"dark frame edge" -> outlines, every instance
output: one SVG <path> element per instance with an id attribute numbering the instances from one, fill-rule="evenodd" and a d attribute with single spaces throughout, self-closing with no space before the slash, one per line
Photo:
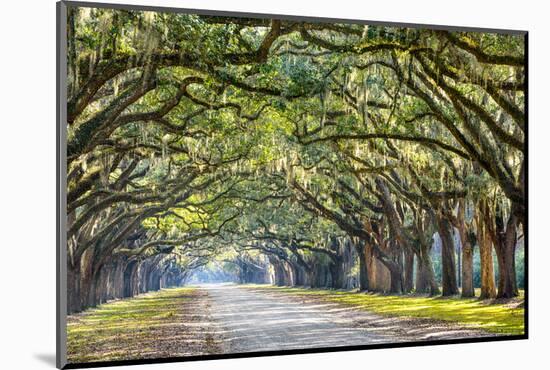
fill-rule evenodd
<path id="1" fill-rule="evenodd" d="M 68 5 L 82 7 L 92 7 L 108 9 L 166 12 L 218 16 L 270 19 L 274 18 L 295 21 L 326 23 L 348 23 L 365 25 L 366 24 L 377 26 L 403 27 L 412 28 L 427 28 L 437 30 L 473 32 L 480 32 L 519 35 L 527 34 L 527 30 L 501 29 L 486 28 L 431 24 L 399 22 L 391 21 L 379 21 L 363 19 L 334 18 L 324 17 L 304 16 L 288 14 L 275 14 L 247 12 L 223 10 L 203 9 L 162 6 L 133 5 L 129 4 L 119 4 L 99 2 L 89 2 L 66 0 L 61 1 Z"/>
<path id="2" fill-rule="evenodd" d="M 67 365 L 67 337 L 66 328 L 67 306 L 67 276 L 63 274 L 66 270 L 67 263 L 66 242 L 66 130 L 64 122 L 66 122 L 67 96 L 66 88 L 67 68 L 66 62 L 67 54 L 67 35 L 66 31 L 67 3 L 59 0 L 56 4 L 56 203 L 56 310 L 56 367 L 60 369 Z"/>

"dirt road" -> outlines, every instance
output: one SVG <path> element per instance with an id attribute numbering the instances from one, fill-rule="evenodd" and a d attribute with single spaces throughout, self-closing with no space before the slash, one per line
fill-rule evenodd
<path id="1" fill-rule="evenodd" d="M 384 317 L 337 303 L 328 303 L 319 298 L 290 295 L 272 289 L 226 284 L 176 288 L 147 293 L 133 298 L 109 302 L 97 308 L 69 316 L 68 321 L 68 358 L 71 363 L 156 358 L 182 357 L 215 354 L 364 345 L 372 344 L 488 336 L 492 335 L 480 330 L 464 328 L 456 324 L 433 320 Z"/>
<path id="2" fill-rule="evenodd" d="M 305 301 L 274 292 L 257 291 L 237 285 L 203 285 L 199 287 L 207 292 L 209 303 L 209 315 L 216 329 L 216 338 L 222 342 L 220 347 L 223 352 L 238 353 L 244 352 L 327 347 L 350 346 L 383 343 L 443 339 L 452 339 L 476 336 L 491 336 L 478 330 L 464 328 L 453 324 L 415 319 L 389 318 L 332 303 Z"/>

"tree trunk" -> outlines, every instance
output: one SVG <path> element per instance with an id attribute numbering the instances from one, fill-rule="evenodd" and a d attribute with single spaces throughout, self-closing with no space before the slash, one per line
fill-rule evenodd
<path id="1" fill-rule="evenodd" d="M 369 291 L 369 284 L 367 264 L 366 249 L 366 244 L 356 243 L 355 246 L 356 246 L 359 262 L 359 291 Z"/>
<path id="2" fill-rule="evenodd" d="M 89 288 L 86 289 L 85 306 L 86 308 L 90 307 L 94 307 L 98 305 L 97 293 L 98 289 L 97 289 L 99 281 L 99 272 L 95 272 L 92 268 L 91 274 L 86 276 L 86 280 L 90 279 L 85 285 Z"/>
<path id="3" fill-rule="evenodd" d="M 292 272 L 292 282 L 291 282 L 293 286 L 303 286 L 304 284 L 304 275 L 302 266 L 297 262 L 293 260 L 289 260 L 288 264 L 289 264 L 291 272 Z"/>
<path id="4" fill-rule="evenodd" d="M 405 293 L 408 293 L 412 291 L 414 287 L 413 279 L 414 265 L 414 253 L 408 250 L 404 250 L 404 286 L 403 288 Z"/>
<path id="5" fill-rule="evenodd" d="M 473 239 L 468 232 L 465 219 L 466 213 L 466 203 L 462 198 L 459 202 L 458 219 L 458 229 L 460 237 L 462 249 L 461 251 L 462 259 L 462 289 L 461 296 L 464 298 L 475 297 L 473 274 Z"/>
<path id="6" fill-rule="evenodd" d="M 499 282 L 497 298 L 510 298 L 517 297 L 519 293 L 517 286 L 515 263 L 515 246 L 510 246 L 516 242 L 511 242 L 504 246 L 502 253 L 497 253 L 499 269 Z"/>
<path id="7" fill-rule="evenodd" d="M 123 280 L 124 284 L 122 297 L 132 297 L 133 295 L 133 290 L 134 272 L 136 265 L 136 261 L 130 261 L 126 266 L 124 270 L 123 276 Z"/>
<path id="8" fill-rule="evenodd" d="M 292 268 L 288 262 L 287 261 L 283 261 L 282 263 L 285 275 L 285 285 L 288 286 L 293 286 L 294 284 L 294 278 Z"/>
<path id="9" fill-rule="evenodd" d="M 385 265 L 380 262 L 378 258 L 374 254 L 374 248 L 367 243 L 365 246 L 366 266 L 368 275 L 369 287 L 370 291 L 382 292 L 386 292 L 390 290 L 390 275 L 389 271 Z"/>
<path id="10" fill-rule="evenodd" d="M 272 263 L 274 270 L 275 285 L 280 286 L 285 286 L 286 284 L 286 275 L 282 262 L 276 258 L 273 258 Z"/>
<path id="11" fill-rule="evenodd" d="M 399 265 L 396 264 L 396 266 L 391 266 L 393 267 L 389 268 L 390 274 L 390 293 L 397 294 L 402 294 L 403 292 L 403 277 L 402 270 Z"/>
<path id="12" fill-rule="evenodd" d="M 472 244 L 469 242 L 462 242 L 462 291 L 461 296 L 465 298 L 471 297 L 475 296 L 473 276 L 473 253 L 474 255 Z"/>
<path id="13" fill-rule="evenodd" d="M 402 294 L 404 291 L 403 261 L 403 254 L 401 250 L 400 246 L 398 242 L 394 240 L 390 245 L 389 250 L 391 254 L 391 259 L 384 258 L 384 256 L 379 256 L 380 260 L 389 271 L 390 277 L 390 288 L 389 292 L 395 294 Z"/>
<path id="14" fill-rule="evenodd" d="M 114 280 L 114 297 L 117 298 L 122 298 L 124 295 L 124 273 L 126 266 L 126 261 L 125 259 L 123 260 L 119 260 L 117 264 Z"/>
<path id="15" fill-rule="evenodd" d="M 440 294 L 440 290 L 435 279 L 435 275 L 432 262 L 431 255 L 431 245 L 425 244 L 420 245 L 420 249 L 421 254 L 417 258 L 417 265 L 416 288 L 416 292 L 421 293 L 427 293 L 432 296 Z"/>
<path id="16" fill-rule="evenodd" d="M 442 296 L 449 296 L 458 294 L 457 278 L 455 256 L 455 252 L 454 243 L 451 232 L 451 225 L 449 221 L 442 216 L 438 216 L 437 219 L 439 233 L 442 243 L 441 250 L 442 248 Z"/>
<path id="17" fill-rule="evenodd" d="M 515 256 L 517 236 L 517 217 L 512 210 L 507 223 L 505 231 L 503 225 L 502 215 L 500 210 L 498 210 L 496 220 L 496 232 L 497 230 L 495 249 L 497 257 L 499 271 L 498 288 L 497 298 L 512 298 L 519 295 L 517 287 L 515 264 Z"/>
<path id="18" fill-rule="evenodd" d="M 486 224 L 487 219 L 478 218 L 478 237 L 477 237 L 480 250 L 481 278 L 481 291 L 480 298 L 483 299 L 496 298 L 496 291 L 493 267 L 492 242 L 490 234 Z"/>
<path id="19" fill-rule="evenodd" d="M 332 262 L 329 268 L 330 270 L 332 285 L 331 283 L 332 288 L 337 289 L 342 289 L 344 284 L 344 275 L 342 263 L 341 259 Z"/>
<path id="20" fill-rule="evenodd" d="M 93 270 L 93 248 L 90 248 L 84 252 L 81 258 L 81 268 L 80 275 L 81 273 L 80 286 L 80 307 L 82 310 L 95 305 L 92 292 L 94 291 Z"/>
<path id="21" fill-rule="evenodd" d="M 81 295 L 80 285 L 81 281 L 80 266 L 80 261 L 78 261 L 75 266 L 68 266 L 67 271 L 67 313 L 70 314 L 78 312 L 82 310 L 80 295 Z"/>

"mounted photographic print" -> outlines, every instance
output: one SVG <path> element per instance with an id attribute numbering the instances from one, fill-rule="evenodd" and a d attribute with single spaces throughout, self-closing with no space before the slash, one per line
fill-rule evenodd
<path id="1" fill-rule="evenodd" d="M 58 368 L 68 368 L 470 342 L 527 338 L 527 32 L 288 16 L 70 2 L 58 2 Z"/>

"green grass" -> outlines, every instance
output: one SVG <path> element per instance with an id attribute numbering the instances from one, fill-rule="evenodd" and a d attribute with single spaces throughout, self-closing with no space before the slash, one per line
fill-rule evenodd
<path id="1" fill-rule="evenodd" d="M 301 296 L 314 296 L 330 302 L 335 302 L 356 307 L 383 315 L 434 319 L 454 322 L 470 327 L 479 328 L 493 333 L 513 335 L 519 335 L 524 334 L 524 308 L 513 308 L 514 304 L 494 304 L 476 299 L 464 299 L 456 297 L 449 298 L 412 295 L 398 296 L 319 289 L 312 289 L 281 287 L 261 285 L 248 285 L 255 289 L 267 289 L 286 294 Z"/>
<path id="2" fill-rule="evenodd" d="M 181 310 L 182 306 L 191 302 L 197 289 L 186 287 L 165 290 L 144 294 L 134 298 L 115 301 L 107 303 L 81 313 L 69 316 L 67 327 L 68 358 L 70 362 L 83 362 L 103 360 L 120 360 L 130 358 L 138 358 L 140 354 L 148 351 L 148 345 L 156 340 L 154 333 L 170 323 L 179 322 L 184 314 Z"/>

